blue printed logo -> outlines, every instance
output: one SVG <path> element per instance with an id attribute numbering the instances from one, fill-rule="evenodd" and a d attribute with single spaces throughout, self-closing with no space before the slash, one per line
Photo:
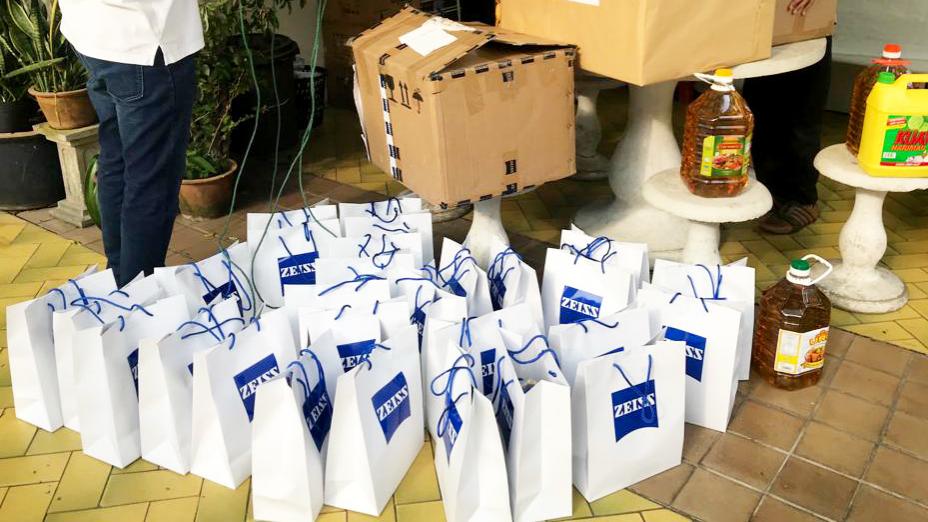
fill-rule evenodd
<path id="1" fill-rule="evenodd" d="M 494 378 L 496 374 L 496 362 L 495 357 L 496 351 L 493 347 L 480 353 L 481 366 L 482 384 L 483 392 L 486 396 L 493 392 L 494 384 Z"/>
<path id="2" fill-rule="evenodd" d="M 237 288 L 231 279 L 227 282 L 214 288 L 202 296 L 203 301 L 207 304 L 210 304 L 216 297 L 221 295 L 223 300 L 233 296 L 237 297 L 241 301 Z"/>
<path id="3" fill-rule="evenodd" d="M 574 323 L 599 318 L 602 301 L 602 297 L 569 286 L 565 286 L 560 301 L 560 324 L 565 324 Z"/>
<path id="4" fill-rule="evenodd" d="M 127 359 L 129 367 L 131 373 L 137 396 L 138 398 L 138 348 L 135 348 L 129 355 Z"/>
<path id="5" fill-rule="evenodd" d="M 336 346 L 337 350 L 342 363 L 343 371 L 347 372 L 359 364 L 367 360 L 375 345 L 375 339 L 366 340 Z"/>
<path id="6" fill-rule="evenodd" d="M 282 292 L 284 289 L 284 285 L 314 285 L 316 281 L 314 262 L 318 257 L 318 252 L 311 252 L 278 258 L 279 272 Z"/>
<path id="7" fill-rule="evenodd" d="M 615 438 L 616 442 L 633 431 L 644 428 L 658 428 L 658 416 L 655 384 L 653 380 L 649 380 L 640 384 L 630 387 L 612 393 L 612 406 L 613 410 Z"/>
<path id="8" fill-rule="evenodd" d="M 409 398 L 409 388 L 405 377 L 402 372 L 398 374 L 373 395 L 371 399 L 374 409 L 388 444 L 392 437 L 398 429 L 402 422 L 411 416 L 411 408 Z"/>
<path id="9" fill-rule="evenodd" d="M 463 421 L 455 405 L 452 401 L 446 400 L 446 417 L 444 429 L 442 437 L 446 451 L 448 461 L 450 462 L 451 454 L 461 429 Z"/>
<path id="10" fill-rule="evenodd" d="M 425 313 L 422 308 L 417 307 L 412 316 L 413 323 L 414 323 L 417 329 L 418 339 L 421 352 L 421 346 L 423 338 L 424 327 L 426 319 Z"/>
<path id="11" fill-rule="evenodd" d="M 234 376 L 234 380 L 246 411 L 249 421 L 253 421 L 254 411 L 254 395 L 258 387 L 265 382 L 275 377 L 279 374 L 279 369 L 277 361 L 273 354 L 269 354 L 258 362 Z"/>
<path id="12" fill-rule="evenodd" d="M 489 288 L 492 305 L 495 311 L 503 308 L 503 300 L 506 293 L 506 287 L 502 276 L 495 276 L 490 278 L 489 283 Z"/>
<path id="13" fill-rule="evenodd" d="M 501 386 L 499 397 L 500 402 L 496 417 L 497 423 L 499 427 L 503 442 L 504 448 L 508 449 L 512 430 L 514 415 L 514 408 L 507 386 Z"/>
<path id="14" fill-rule="evenodd" d="M 697 381 L 701 382 L 704 362 L 706 342 L 706 338 L 671 327 L 666 327 L 665 339 L 673 341 L 682 341 L 685 343 L 686 363 L 686 374 Z"/>
<path id="15" fill-rule="evenodd" d="M 193 375 L 193 364 L 192 361 L 187 367 L 188 371 L 192 377 Z"/>
<path id="16" fill-rule="evenodd" d="M 322 447 L 330 430 L 332 419 L 333 409 L 333 405 L 325 387 L 321 382 L 316 387 L 312 389 L 303 404 L 303 412 L 309 431 L 318 450 L 322 452 Z"/>
<path id="17" fill-rule="evenodd" d="M 446 281 L 446 287 L 455 295 L 461 297 L 467 297 L 467 292 L 456 278 L 452 278 Z"/>

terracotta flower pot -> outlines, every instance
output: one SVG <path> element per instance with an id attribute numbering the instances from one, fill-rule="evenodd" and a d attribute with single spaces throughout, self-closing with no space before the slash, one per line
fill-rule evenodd
<path id="1" fill-rule="evenodd" d="M 222 216 L 228 213 L 234 181 L 234 175 L 237 169 L 237 163 L 230 159 L 230 167 L 226 172 L 209 178 L 192 180 L 184 179 L 181 186 L 179 199 L 181 212 L 184 216 L 203 218 L 213 218 Z"/>
<path id="2" fill-rule="evenodd" d="M 87 127 L 97 122 L 97 116 L 92 105 L 86 88 L 74 91 L 60 92 L 40 92 L 31 87 L 28 92 L 36 99 L 49 125 L 54 129 L 65 130 Z"/>

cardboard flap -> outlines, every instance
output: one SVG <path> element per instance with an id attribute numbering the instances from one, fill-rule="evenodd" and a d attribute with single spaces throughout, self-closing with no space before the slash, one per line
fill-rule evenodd
<path id="1" fill-rule="evenodd" d="M 493 27 L 492 32 L 495 36 L 495 41 L 515 46 L 540 46 L 556 48 L 560 48 L 573 47 L 573 45 L 536 36 L 520 33 L 499 27 Z"/>

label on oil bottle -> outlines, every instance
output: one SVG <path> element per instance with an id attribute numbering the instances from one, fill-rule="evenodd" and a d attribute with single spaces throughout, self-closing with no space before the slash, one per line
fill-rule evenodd
<path id="1" fill-rule="evenodd" d="M 751 136 L 737 135 L 719 135 L 706 137 L 703 142 L 702 156 L 700 168 L 700 175 L 706 177 L 723 177 L 746 176 L 748 172 L 748 160 L 751 142 Z"/>
<path id="2" fill-rule="evenodd" d="M 781 373 L 796 375 L 821 368 L 824 362 L 825 350 L 829 334 L 829 326 L 803 333 L 779 329 L 775 363 L 774 370 Z"/>
<path id="3" fill-rule="evenodd" d="M 888 117 L 885 129 L 885 134 L 881 158 L 881 165 L 893 167 L 911 167 L 928 166 L 928 115 L 914 115 L 910 116 L 892 115 Z"/>

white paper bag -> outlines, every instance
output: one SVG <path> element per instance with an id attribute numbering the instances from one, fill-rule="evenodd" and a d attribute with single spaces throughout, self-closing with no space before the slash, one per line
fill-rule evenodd
<path id="1" fill-rule="evenodd" d="M 369 234 L 376 236 L 383 233 L 414 233 L 419 237 L 422 247 L 423 263 L 431 263 L 434 259 L 434 250 L 432 232 L 432 217 L 429 211 L 419 211 L 410 213 L 399 213 L 391 214 L 390 217 L 364 215 L 366 216 L 348 217 L 342 216 L 341 220 L 345 237 L 362 236 Z"/>
<path id="2" fill-rule="evenodd" d="M 628 348 L 622 352 L 590 359 L 580 364 L 572 391 L 573 459 L 574 484 L 583 496 L 591 502 L 680 464 L 682 456 L 684 428 L 684 347 L 678 342 L 660 342 L 654 345 Z"/>
<path id="3" fill-rule="evenodd" d="M 371 317 L 377 320 L 380 325 L 380 339 L 388 339 L 399 333 L 410 325 L 410 314 L 408 302 L 403 298 L 397 298 L 382 303 L 378 301 L 368 308 L 354 308 L 349 305 L 344 305 L 340 310 L 315 310 L 303 307 L 298 309 L 298 319 L 302 344 L 306 344 L 307 338 L 310 345 L 324 333 L 332 328 L 335 323 L 341 320 L 349 321 Z"/>
<path id="4" fill-rule="evenodd" d="M 429 429 L 434 433 L 434 460 L 446 518 L 449 522 L 478 521 L 506 522 L 512 520 L 505 455 L 493 407 L 489 399 L 477 391 L 472 357 L 457 350 L 448 350 L 443 354 L 444 358 L 438 366 L 445 368 L 432 379 L 428 393 L 439 396 L 443 407 L 434 427 Z"/>
<path id="5" fill-rule="evenodd" d="M 574 384 L 577 367 L 584 361 L 606 354 L 619 352 L 627 347 L 645 345 L 657 334 L 650 327 L 650 310 L 643 308 L 639 309 L 627 309 L 599 320 L 593 320 L 551 327 L 548 338 L 552 348 L 557 354 L 562 369 L 569 383 Z"/>
<path id="6" fill-rule="evenodd" d="M 119 468 L 123 468 L 141 456 L 139 428 L 138 363 L 140 340 L 148 338 L 160 338 L 173 331 L 189 318 L 183 296 L 171 296 L 150 304 L 141 305 L 118 320 L 107 324 L 77 331 L 74 335 L 74 369 L 83 453 Z"/>
<path id="7" fill-rule="evenodd" d="M 155 268 L 154 275 L 165 290 L 166 295 L 182 295 L 186 297 L 191 315 L 196 314 L 198 309 L 215 301 L 234 297 L 238 298 L 243 318 L 252 318 L 258 311 L 251 280 L 252 264 L 248 243 L 237 243 L 207 259 L 181 266 Z"/>
<path id="8" fill-rule="evenodd" d="M 479 265 L 468 249 L 448 238 L 443 239 L 441 261 L 437 270 L 437 278 L 446 291 L 467 299 L 469 313 L 473 316 L 481 316 L 494 311 L 490 297 L 489 284 L 486 272 Z"/>
<path id="9" fill-rule="evenodd" d="M 382 273 L 361 272 L 348 265 L 343 271 L 333 272 L 330 268 L 329 260 L 321 258 L 316 261 L 317 265 L 323 267 L 323 271 L 318 273 L 317 284 L 309 285 L 288 286 L 284 297 L 286 306 L 293 308 L 303 307 L 321 310 L 341 309 L 344 305 L 349 305 L 353 308 L 372 308 L 377 301 L 384 302 L 391 299 L 390 283 Z"/>
<path id="10" fill-rule="evenodd" d="M 542 288 L 542 300 L 547 328 L 559 324 L 573 323 L 611 315 L 625 308 L 629 303 L 634 290 L 634 281 L 630 272 L 610 263 L 594 261 L 587 257 L 562 250 L 548 249 L 546 258 Z"/>
<path id="11" fill-rule="evenodd" d="M 496 362 L 498 381 L 493 400 L 507 461 L 513 518 L 517 521 L 537 521 L 570 516 L 572 512 L 570 389 L 558 366 L 555 354 L 548 346 L 543 336 L 537 335 L 527 339 L 507 331 L 502 331 L 509 353 L 500 356 Z"/>
<path id="12" fill-rule="evenodd" d="M 52 320 L 54 312 L 69 309 L 71 302 L 85 292 L 93 294 L 106 294 L 117 288 L 112 271 L 96 272 L 92 269 L 65 284 L 36 299 L 8 306 L 6 312 L 8 353 L 14 405 L 17 418 L 48 431 L 55 431 L 63 425 L 61 397 L 59 393 L 58 373 L 53 334 Z"/>
<path id="13" fill-rule="evenodd" d="M 286 366 L 297 357 L 297 350 L 286 309 L 270 311 L 238 333 L 229 335 L 229 340 L 210 349 L 194 355 L 192 445 L 193 453 L 191 471 L 195 474 L 229 488 L 237 488 L 251 473 L 251 422 L 253 418 L 255 391 L 263 383 L 279 375 Z"/>
<path id="14" fill-rule="evenodd" d="M 400 334 L 384 342 L 381 348 L 370 355 L 366 362 L 338 378 L 337 390 L 325 471 L 325 499 L 327 504 L 377 517 L 384 508 L 423 445 L 423 402 L 419 379 L 420 373 L 416 329 L 410 326 Z"/>
<path id="15" fill-rule="evenodd" d="M 260 238 L 248 243 L 253 257 L 254 284 L 260 300 L 272 307 L 282 307 L 287 286 L 316 285 L 315 263 L 326 242 L 333 237 L 317 223 L 304 223 L 300 226 L 268 231 L 261 242 Z M 328 223 L 329 228 L 338 226 L 334 220 Z"/>
<path id="16" fill-rule="evenodd" d="M 337 220 L 338 216 L 337 205 L 319 203 L 311 207 L 291 210 L 278 211 L 273 213 L 248 213 L 246 217 L 246 226 L 247 240 L 257 242 L 264 233 L 265 227 L 269 230 L 277 230 L 299 226 L 306 222 L 317 223 L 325 223 L 331 220 Z M 331 229 L 333 233 L 338 235 L 339 227 Z"/>
<path id="17" fill-rule="evenodd" d="M 77 299 L 71 301 L 71 308 L 57 311 L 52 316 L 52 327 L 55 344 L 55 355 L 57 362 L 58 380 L 63 419 L 65 426 L 75 431 L 80 431 L 77 385 L 75 371 L 75 333 L 83 329 L 102 326 L 135 309 L 139 305 L 148 304 L 166 295 L 154 276 L 144 277 L 140 274 L 123 288 L 106 293 L 101 292 L 97 294 L 87 291 Z"/>
<path id="18" fill-rule="evenodd" d="M 193 362 L 194 354 L 201 352 L 225 340 L 229 334 L 237 333 L 246 323 L 240 316 L 238 299 L 232 297 L 201 309 L 198 315 L 161 339 L 151 338 L 142 339 L 139 344 L 138 361 L 139 417 L 142 456 L 145 460 L 180 474 L 185 474 L 190 471 L 191 451 L 191 437 Z"/>
<path id="19" fill-rule="evenodd" d="M 544 317 L 540 291 L 536 271 L 521 259 L 519 255 L 506 245 L 497 245 L 493 261 L 487 271 L 491 301 L 495 311 L 522 303 L 526 304 L 531 312 L 532 319 L 540 331 L 545 331 Z"/>
<path id="20" fill-rule="evenodd" d="M 736 375 L 739 380 L 746 380 L 750 378 L 750 369 L 754 327 L 756 277 L 754 268 L 741 263 L 708 267 L 704 265 L 687 265 L 659 259 L 655 262 L 653 284 L 671 292 L 680 292 L 694 297 L 703 298 L 741 312 L 742 321 L 739 333 Z"/>
<path id="21" fill-rule="evenodd" d="M 288 366 L 289 371 L 262 384 L 256 392 L 254 420 L 252 424 L 252 503 L 255 519 L 273 521 L 296 521 L 315 520 L 323 505 L 324 464 L 323 451 L 331 423 L 333 404 L 327 392 L 324 372 L 317 359 L 308 353 Z"/>
<path id="22" fill-rule="evenodd" d="M 697 299 L 680 294 L 668 294 L 654 287 L 644 287 L 639 293 L 639 305 L 653 310 L 663 333 L 661 337 L 667 340 L 685 342 L 686 349 L 686 422 L 723 432 L 727 429 L 737 385 L 735 374 L 735 365 L 741 317 L 739 312 L 708 300 Z"/>
<path id="23" fill-rule="evenodd" d="M 634 288 L 640 287 L 641 283 L 649 282 L 649 268 L 648 245 L 644 243 L 621 242 L 601 236 L 597 237 L 589 236 L 574 224 L 571 229 L 562 231 L 561 238 L 561 248 L 567 247 L 572 252 L 581 251 L 594 260 L 613 264 L 631 272 L 633 276 Z"/>
<path id="24" fill-rule="evenodd" d="M 338 207 L 341 218 L 362 217 L 375 217 L 381 220 L 389 220 L 400 214 L 417 213 L 423 210 L 421 198 L 413 197 L 407 197 L 399 198 L 391 197 L 386 200 L 367 203 L 339 203 Z"/>
<path id="25" fill-rule="evenodd" d="M 395 269 L 414 270 L 423 265 L 422 244 L 418 234 L 410 232 L 406 233 L 390 233 L 382 232 L 378 234 L 366 234 L 362 236 L 337 238 L 328 242 L 327 248 L 320 253 L 321 257 L 368 259 L 373 266 L 381 270 Z M 408 254 L 412 257 L 411 266 L 407 266 L 406 261 L 401 255 L 398 259 L 396 254 Z"/>

